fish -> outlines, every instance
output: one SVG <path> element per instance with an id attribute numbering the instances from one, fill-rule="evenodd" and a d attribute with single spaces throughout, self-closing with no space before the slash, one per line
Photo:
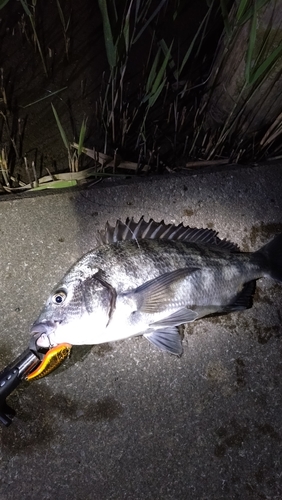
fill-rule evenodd
<path id="1" fill-rule="evenodd" d="M 266 276 L 282 283 L 282 234 L 275 236 L 271 241 L 255 252 L 241 252 L 237 245 L 226 239 L 220 239 L 216 230 L 194 228 L 181 224 L 175 225 L 142 218 L 137 222 L 130 218 L 123 223 L 119 219 L 113 227 L 107 222 L 105 229 L 99 233 L 99 242 L 96 248 L 82 256 L 69 270 L 52 291 L 30 332 L 39 348 L 51 348 L 59 344 L 82 345 L 91 345 L 115 341 L 141 335 L 160 349 L 174 355 L 182 355 L 182 342 L 178 327 L 210 315 L 226 314 L 251 308 L 257 280 Z"/>

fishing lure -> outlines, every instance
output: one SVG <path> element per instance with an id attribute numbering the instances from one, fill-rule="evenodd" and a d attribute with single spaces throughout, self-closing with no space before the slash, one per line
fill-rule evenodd
<path id="1" fill-rule="evenodd" d="M 3 425 L 8 426 L 11 424 L 16 412 L 7 404 L 6 399 L 16 388 L 23 380 L 35 380 L 43 377 L 47 375 L 57 368 L 69 355 L 72 347 L 70 344 L 60 344 L 43 353 L 38 350 L 35 339 L 32 341 L 30 347 L 23 352 L 10 364 L 3 369 L 0 374 L 0 421 Z"/>
<path id="2" fill-rule="evenodd" d="M 52 348 L 48 351 L 39 365 L 36 369 L 27 375 L 25 379 L 29 381 L 32 380 L 36 380 L 44 377 L 48 375 L 58 367 L 70 354 L 72 346 L 71 344 L 63 343 L 65 344 L 60 344 Z"/>

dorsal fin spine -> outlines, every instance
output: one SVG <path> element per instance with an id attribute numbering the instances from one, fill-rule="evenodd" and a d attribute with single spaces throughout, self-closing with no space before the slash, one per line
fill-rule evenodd
<path id="1" fill-rule="evenodd" d="M 113 228 L 107 221 L 105 226 L 105 230 L 99 232 L 100 240 L 101 244 L 109 244 L 127 240 L 150 239 L 158 239 L 200 244 L 229 252 L 239 252 L 238 246 L 225 239 L 221 240 L 218 236 L 217 232 L 211 229 L 203 229 L 184 227 L 182 223 L 176 226 L 172 224 L 165 224 L 163 219 L 159 224 L 152 219 L 146 222 L 142 216 L 137 223 L 132 219 L 127 218 L 125 224 L 118 220 Z"/>
<path id="2" fill-rule="evenodd" d="M 148 224 L 147 228 L 143 231 L 142 236 L 142 238 L 146 238 L 147 234 L 149 233 L 154 222 L 152 219 L 151 219 Z M 142 220 L 143 222 L 143 217 Z"/>

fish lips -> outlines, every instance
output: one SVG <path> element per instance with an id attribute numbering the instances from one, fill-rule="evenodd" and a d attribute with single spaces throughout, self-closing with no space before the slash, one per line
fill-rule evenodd
<path id="1" fill-rule="evenodd" d="M 54 332 L 57 326 L 58 322 L 46 321 L 47 322 L 42 322 L 34 323 L 31 329 L 31 332 L 32 338 L 30 342 L 30 346 L 31 350 L 35 345 L 35 348 L 49 348 L 51 347 L 50 338 L 49 339 L 50 334 Z"/>

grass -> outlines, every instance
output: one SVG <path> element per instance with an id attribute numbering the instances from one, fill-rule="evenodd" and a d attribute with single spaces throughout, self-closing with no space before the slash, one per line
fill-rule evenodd
<path id="1" fill-rule="evenodd" d="M 81 155 L 84 143 L 85 136 L 86 130 L 87 119 L 83 119 L 80 129 L 78 146 L 76 150 L 73 148 L 70 141 L 68 140 L 64 129 L 62 125 L 56 110 L 52 103 L 51 105 L 54 115 L 60 134 L 68 155 L 68 160 L 69 168 L 70 172 L 78 172 L 79 168 L 79 163 L 81 159 Z"/>
<path id="2" fill-rule="evenodd" d="M 46 65 L 45 59 L 39 38 L 38 34 L 36 18 L 36 14 L 37 0 L 31 0 L 31 4 L 28 4 L 27 0 L 20 0 L 22 6 L 24 10 L 26 15 L 27 15 L 31 25 L 33 33 L 33 38 L 35 47 L 37 48 L 40 55 L 41 61 L 45 76 L 48 76 L 48 73 Z"/>
<path id="3" fill-rule="evenodd" d="M 173 53 L 175 45 L 175 40 L 171 41 L 169 45 L 159 35 L 156 27 L 168 5 L 167 1 L 163 0 L 157 6 L 150 0 L 143 3 L 133 1 L 124 3 L 124 8 L 119 10 L 117 2 L 101 1 L 99 3 L 103 20 L 104 38 L 109 67 L 109 73 L 98 107 L 98 116 L 103 125 L 105 138 L 104 153 L 109 146 L 125 148 L 128 142 L 134 143 L 134 149 L 140 154 L 142 149 L 142 156 L 147 156 L 154 147 L 152 130 L 150 118 L 156 108 L 163 114 L 167 113 L 166 95 L 170 89 L 168 76 L 172 74 L 177 86 L 185 68 L 194 51 L 197 55 L 200 51 L 207 31 L 207 25 L 214 7 L 215 2 L 211 1 L 206 13 L 197 31 L 181 59 L 178 53 L 176 62 Z M 130 97 L 125 92 L 132 52 L 136 43 L 144 44 L 143 37 L 150 47 L 147 59 L 144 63 L 144 67 L 140 86 L 138 103 L 132 104 Z M 174 149 L 176 149 L 176 137 L 186 118 L 186 106 L 180 101 L 185 101 L 186 88 L 173 99 L 174 115 Z M 180 3 L 176 2 L 172 17 L 174 21 L 179 14 L 178 9 Z M 163 102 L 161 112 L 159 102 Z"/>
<path id="4" fill-rule="evenodd" d="M 241 36 L 243 27 L 248 25 L 248 41 L 246 45 L 245 64 L 245 70 L 238 84 L 238 91 L 234 99 L 233 104 L 222 125 L 212 132 L 211 140 L 205 150 L 205 158 L 210 159 L 225 154 L 229 156 L 230 161 L 237 162 L 244 160 L 251 161 L 264 158 L 264 152 L 263 147 L 268 144 L 270 149 L 280 132 L 280 114 L 274 119 L 274 123 L 270 123 L 271 133 L 266 131 L 267 141 L 261 140 L 261 132 L 254 134 L 252 139 L 248 133 L 249 126 L 247 114 L 254 102 L 254 112 L 256 103 L 264 84 L 268 81 L 272 81 L 271 86 L 280 79 L 282 45 L 278 30 L 276 40 L 270 23 L 264 30 L 259 30 L 262 9 L 268 3 L 264 0 L 258 0 L 251 3 L 244 0 L 237 3 L 237 10 L 232 10 L 228 20 L 225 15 L 225 2 L 221 2 L 223 13 L 225 17 L 225 47 L 216 63 L 219 68 L 218 73 L 225 67 L 227 56 L 229 58 L 237 39 Z M 203 130 L 206 119 L 206 108 L 200 117 L 201 121 L 198 125 L 199 136 L 203 136 Z M 232 142 L 233 147 L 229 148 Z"/>
<path id="5" fill-rule="evenodd" d="M 185 46 L 181 38 L 186 30 L 180 33 L 175 29 L 176 23 L 188 7 L 183 0 L 162 0 L 158 2 L 151 0 L 98 0 L 102 23 L 107 69 L 92 68 L 101 75 L 100 97 L 92 108 L 83 108 L 83 101 L 87 93 L 87 81 L 82 74 L 80 81 L 81 116 L 88 116 L 82 120 L 78 134 L 72 133 L 76 141 L 67 137 L 65 121 L 57 113 L 55 104 L 51 104 L 54 117 L 54 133 L 59 136 L 64 146 L 69 171 L 66 178 L 58 178 L 56 174 L 41 175 L 37 159 L 30 160 L 23 149 L 28 114 L 23 119 L 17 110 L 29 110 L 48 98 L 61 99 L 71 111 L 72 99 L 79 98 L 71 94 L 71 80 L 60 80 L 60 85 L 46 94 L 46 88 L 39 88 L 39 98 L 26 98 L 27 104 L 16 105 L 7 74 L 1 68 L 0 79 L 0 112 L 2 136 L 0 140 L 0 157 L 2 184 L 6 190 L 19 189 L 43 189 L 51 187 L 70 186 L 92 177 L 130 173 L 172 171 L 178 168 L 193 168 L 198 164 L 206 165 L 254 161 L 281 155 L 282 109 L 278 105 L 276 115 L 265 122 L 259 130 L 251 134 L 247 131 L 256 119 L 255 111 L 261 94 L 271 80 L 273 87 L 278 84 L 282 67 L 282 41 L 270 22 L 262 29 L 262 13 L 270 4 L 264 0 L 240 0 L 236 3 L 226 0 L 201 2 L 202 16 Z M 19 0 L 22 11 L 20 24 L 22 32 L 35 51 L 34 58 L 38 57 L 48 88 L 57 74 L 50 75 L 47 60 L 48 54 L 55 58 L 59 48 L 46 41 L 42 0 Z M 224 71 L 241 37 L 246 38 L 241 75 L 235 93 L 229 95 L 231 104 L 221 109 L 223 119 L 218 122 L 209 118 L 215 106 L 214 101 L 218 87 L 226 85 Z M 55 39 L 64 55 L 64 65 L 75 68 L 71 48 L 75 16 L 62 1 L 56 0 L 54 22 L 60 35 Z M 22 179 L 18 179 L 15 173 L 16 165 L 21 165 Z M 222 25 L 221 37 L 214 29 L 214 24 Z M 7 0 L 0 0 L 0 8 L 7 8 Z M 96 136 L 91 138 L 94 120 L 96 124 Z M 70 122 L 77 121 L 70 111 Z M 99 147 L 87 147 L 97 142 Z M 84 171 L 85 177 L 76 175 Z M 270 84 L 268 93 L 273 92 Z M 136 63 L 136 53 L 140 60 Z M 229 87 L 225 93 L 228 98 Z"/>
<path id="6" fill-rule="evenodd" d="M 4 183 L 5 186 L 9 188 L 11 183 L 8 166 L 8 160 L 7 153 L 4 147 L 0 151 L 0 169 Z"/>
<path id="7" fill-rule="evenodd" d="M 59 16 L 61 22 L 63 33 L 64 42 L 66 58 L 68 61 L 69 59 L 70 40 L 69 31 L 70 27 L 71 15 L 68 16 L 67 20 L 65 16 L 61 5 L 59 0 L 56 0 Z"/>

